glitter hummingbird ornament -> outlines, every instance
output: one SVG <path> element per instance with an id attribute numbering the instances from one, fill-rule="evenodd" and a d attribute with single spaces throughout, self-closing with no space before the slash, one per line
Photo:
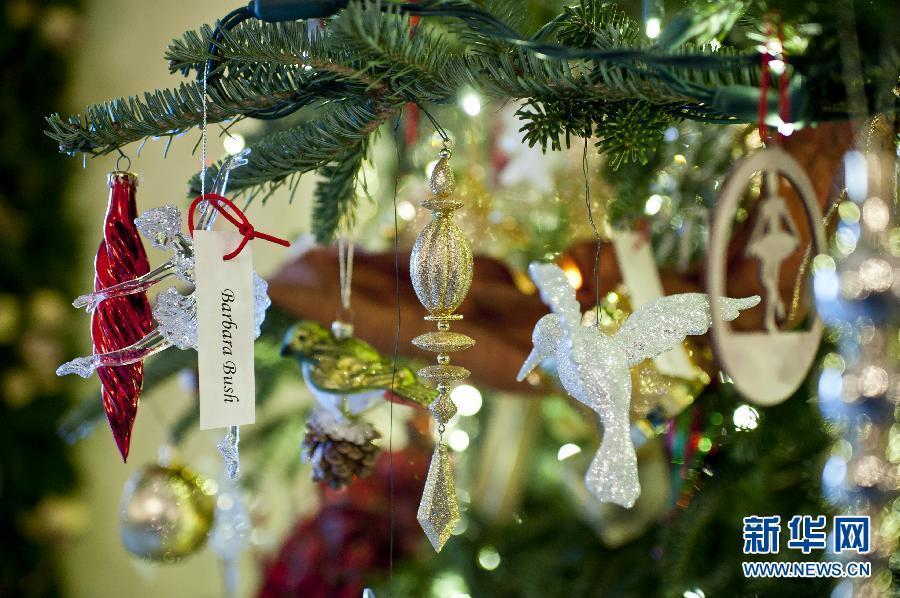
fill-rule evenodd
<path id="1" fill-rule="evenodd" d="M 545 358 L 554 357 L 561 383 L 571 396 L 597 413 L 603 425 L 602 440 L 585 476 L 586 487 L 598 500 L 631 508 L 640 494 L 636 453 L 630 434 L 629 416 L 632 390 L 630 369 L 645 360 L 664 353 L 684 341 L 686 336 L 704 334 L 711 326 L 710 296 L 699 293 L 688 293 L 662 297 L 635 311 L 614 335 L 606 335 L 595 325 L 582 325 L 582 313 L 573 288 L 569 284 L 563 271 L 557 265 L 534 262 L 528 269 L 544 301 L 553 311 L 539 320 L 533 332 L 534 349 L 523 364 L 517 379 L 521 382 Z M 730 321 L 738 317 L 740 311 L 758 305 L 759 295 L 740 299 L 719 297 L 723 319 Z"/>

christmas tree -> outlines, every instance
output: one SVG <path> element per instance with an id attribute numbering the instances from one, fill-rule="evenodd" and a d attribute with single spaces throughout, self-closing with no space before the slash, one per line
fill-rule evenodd
<path id="1" fill-rule="evenodd" d="M 296 194 L 302 174 L 316 172 L 310 229 L 318 247 L 290 254 L 266 282 L 247 271 L 219 277 L 247 285 L 246 318 L 202 310 L 212 269 L 241 267 L 204 261 L 201 237 L 182 232 L 180 212 L 154 210 L 138 218 L 135 231 L 106 224 L 105 239 L 138 241 L 171 252 L 163 268 L 98 285 L 75 303 L 93 310 L 112 298 L 140 297 L 166 277 L 193 285 L 157 295 L 154 329 L 112 347 L 99 348 L 59 369 L 63 374 L 144 362 L 144 392 L 188 369 L 193 400 L 169 431 L 174 451 L 205 420 L 210 398 L 203 321 L 229 320 L 255 349 L 255 425 L 232 421 L 219 448 L 234 479 L 218 485 L 192 468 L 187 450 L 136 471 L 123 496 L 122 539 L 130 553 L 164 563 L 188 557 L 208 542 L 225 565 L 226 588 L 234 591 L 236 566 L 265 513 L 251 506 L 267 475 L 321 489 L 319 510 L 274 533 L 283 539 L 278 550 L 264 550 L 260 595 L 493 595 L 878 595 L 896 591 L 898 525 L 896 432 L 897 340 L 896 100 L 900 62 L 890 2 L 808 4 L 760 2 L 618 3 L 583 0 L 573 5 L 512 1 L 256 0 L 171 41 L 164 55 L 177 86 L 90 105 L 79 114 L 47 116 L 46 134 L 68 155 L 134 157 L 146 141 L 196 134 L 202 168 L 186 185 L 193 228 L 210 230 L 217 211 L 248 241 L 267 237 L 248 223 L 274 194 Z M 116 411 L 92 394 L 60 422 L 69 437 Z M 206 161 L 213 131 L 228 139 L 248 121 L 260 121 L 230 156 Z M 277 386 L 293 385 L 299 397 L 286 414 L 265 409 Z M 152 500 L 171 506 L 164 519 L 146 516 Z M 236 392 L 228 361 L 225 398 Z M 216 339 L 233 348 L 230 324 Z M 760 575 L 752 566 L 785 565 Z M 70 484 L 68 469 L 51 477 Z"/>

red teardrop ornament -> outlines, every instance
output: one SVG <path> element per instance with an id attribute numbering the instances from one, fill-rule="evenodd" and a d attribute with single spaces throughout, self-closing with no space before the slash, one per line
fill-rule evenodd
<path id="1" fill-rule="evenodd" d="M 149 263 L 134 222 L 137 216 L 136 197 L 137 178 L 133 173 L 114 172 L 109 175 L 108 183 L 110 192 L 104 227 L 104 238 L 99 247 L 95 262 L 95 291 L 141 276 L 149 271 Z M 152 330 L 152 310 L 144 292 L 103 300 L 92 314 L 91 329 L 94 353 L 102 353 L 124 348 L 141 339 Z M 143 381 L 143 362 L 128 365 L 98 368 L 97 372 L 102 384 L 102 399 L 112 433 L 123 459 L 127 460 L 131 434 Z"/>

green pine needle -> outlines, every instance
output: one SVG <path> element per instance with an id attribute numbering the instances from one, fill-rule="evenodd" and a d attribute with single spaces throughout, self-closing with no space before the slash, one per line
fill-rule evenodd
<path id="1" fill-rule="evenodd" d="M 646 164 L 650 155 L 658 146 L 665 128 L 669 126 L 671 120 L 662 112 L 645 102 L 629 102 L 610 105 L 604 117 L 595 127 L 595 134 L 599 139 L 595 145 L 600 151 L 607 154 L 610 166 L 616 171 L 623 163 L 635 163 Z"/>

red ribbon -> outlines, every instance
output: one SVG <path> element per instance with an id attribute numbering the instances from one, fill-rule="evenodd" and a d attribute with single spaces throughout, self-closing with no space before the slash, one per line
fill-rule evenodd
<path id="1" fill-rule="evenodd" d="M 242 236 L 242 240 L 235 250 L 223 256 L 223 261 L 231 260 L 239 254 L 251 239 L 260 239 L 275 243 L 286 247 L 290 247 L 290 242 L 284 239 L 256 231 L 243 211 L 230 200 L 223 196 L 216 194 L 204 194 L 196 197 L 192 202 L 189 209 L 188 223 L 191 236 L 193 236 L 194 226 L 194 213 L 199 203 L 205 200 L 225 218 L 234 225 Z M 228 212 L 225 208 L 232 210 L 234 215 Z"/>
<path id="2" fill-rule="evenodd" d="M 764 45 L 764 50 L 761 55 L 761 70 L 759 116 L 759 135 L 762 141 L 766 142 L 769 137 L 765 121 L 768 108 L 768 92 L 770 85 L 770 63 L 772 59 L 768 46 Z M 784 46 L 782 31 L 779 23 L 778 30 L 778 38 L 781 49 L 781 60 L 783 64 L 783 69 L 779 78 L 779 114 L 781 121 L 785 124 L 789 122 L 790 114 L 790 99 L 788 91 L 787 56 Z M 766 38 L 770 37 L 772 29 L 771 24 L 767 19 L 766 26 Z M 783 139 L 783 135 L 779 130 L 779 136 Z"/>

